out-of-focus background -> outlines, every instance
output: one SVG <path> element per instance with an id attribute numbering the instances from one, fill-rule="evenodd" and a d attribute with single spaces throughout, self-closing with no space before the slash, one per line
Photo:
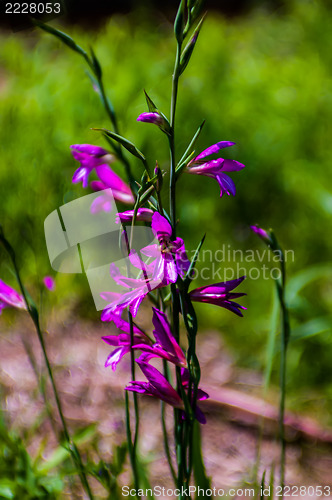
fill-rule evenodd
<path id="1" fill-rule="evenodd" d="M 330 5 L 322 0 L 292 0 L 285 2 L 242 2 L 235 9 L 232 2 L 212 3 L 191 61 L 180 82 L 177 122 L 178 152 L 183 151 L 203 118 L 206 122 L 197 146 L 197 152 L 220 140 L 230 140 L 238 144 L 224 154 L 245 164 L 247 169 L 231 175 L 237 187 L 236 197 L 219 197 L 219 187 L 213 179 L 183 175 L 178 189 L 179 229 L 189 251 L 196 247 L 205 231 L 207 235 L 204 248 L 213 252 L 222 248 L 258 251 L 253 262 L 227 261 L 217 264 L 248 273 L 251 268 L 275 267 L 263 254 L 264 244 L 249 231 L 249 225 L 256 223 L 266 228 L 272 227 L 283 247 L 294 252 L 287 264 L 293 338 L 289 348 L 288 407 L 316 414 L 317 402 L 322 401 L 321 417 L 324 423 L 332 424 L 330 417 L 332 389 L 331 340 L 332 273 L 331 266 L 332 237 L 330 232 L 332 215 L 331 136 L 332 106 L 331 74 L 332 56 L 332 19 Z M 0 34 L 0 215 L 0 221 L 16 249 L 25 280 L 36 294 L 41 287 L 42 276 L 52 274 L 44 241 L 43 224 L 48 214 L 61 205 L 86 193 L 80 185 L 73 185 L 70 180 L 77 165 L 70 153 L 69 145 L 80 143 L 106 145 L 92 127 L 111 127 L 88 77 L 82 59 L 51 36 L 33 28 L 13 32 L 7 24 Z M 175 46 L 171 23 L 175 13 L 176 1 L 160 11 L 158 2 L 140 2 L 126 5 L 123 12 L 114 10 L 111 14 L 101 8 L 89 13 L 86 6 L 68 7 L 68 14 L 52 20 L 51 24 L 67 32 L 84 48 L 92 46 L 102 64 L 106 90 L 116 109 L 122 135 L 134 142 L 147 156 L 152 165 L 157 159 L 163 169 L 168 170 L 168 153 L 165 138 L 156 127 L 135 122 L 137 116 L 146 110 L 144 88 L 164 113 L 168 115 Z M 242 319 L 222 309 L 207 305 L 197 307 L 202 335 L 211 328 L 219 332 L 239 366 L 264 372 L 269 333 L 278 326 L 271 318 L 274 301 L 274 282 L 254 273 L 240 287 L 248 295 L 240 301 L 248 308 Z M 49 299 L 56 310 L 99 321 L 85 276 L 56 275 L 57 290 Z M 14 286 L 14 279 L 2 249 L 0 277 Z M 273 382 L 278 383 L 278 336 L 272 371 Z M 141 176 L 141 164 L 130 159 L 137 178 Z M 14 314 L 8 313 L 1 321 L 14 321 Z M 206 253 L 207 262 L 198 263 L 201 267 L 213 266 Z M 114 170 L 124 176 L 121 165 L 114 164 Z"/>

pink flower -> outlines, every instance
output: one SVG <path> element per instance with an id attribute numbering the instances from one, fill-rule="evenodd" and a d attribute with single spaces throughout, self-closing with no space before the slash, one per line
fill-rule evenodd
<path id="1" fill-rule="evenodd" d="M 43 278 L 43 282 L 46 288 L 51 291 L 54 291 L 55 287 L 55 282 L 52 276 L 46 276 Z"/>
<path id="2" fill-rule="evenodd" d="M 239 316 L 243 316 L 240 309 L 247 309 L 232 300 L 247 295 L 244 293 L 233 293 L 232 290 L 238 286 L 246 278 L 244 276 L 240 278 L 198 288 L 190 292 L 190 297 L 192 301 L 208 303 L 223 307 L 233 312 Z"/>
<path id="3" fill-rule="evenodd" d="M 23 297 L 19 293 L 4 282 L 0 279 L 0 315 L 3 308 L 8 307 L 12 307 L 20 309 L 26 309 L 26 305 Z"/>
<path id="4" fill-rule="evenodd" d="M 82 182 L 84 188 L 88 187 L 88 178 L 92 170 L 104 164 L 111 163 L 115 161 L 115 157 L 102 148 L 101 147 L 87 144 L 78 144 L 70 146 L 72 154 L 75 159 L 80 162 L 80 166 L 75 172 L 72 181 L 74 183 Z"/>
<path id="5" fill-rule="evenodd" d="M 242 170 L 246 166 L 239 162 L 234 160 L 220 158 L 213 160 L 204 160 L 202 159 L 212 154 L 217 153 L 220 149 L 234 145 L 234 142 L 226 141 L 221 141 L 211 146 L 202 152 L 192 160 L 189 163 L 186 169 L 187 173 L 208 176 L 216 179 L 220 186 L 221 191 L 220 194 L 220 198 L 225 193 L 235 195 L 236 191 L 235 185 L 232 179 L 223 172 L 229 172 Z"/>
<path id="6" fill-rule="evenodd" d="M 139 208 L 137 211 L 136 217 L 136 221 L 150 222 L 152 221 L 152 217 L 154 212 L 150 209 L 146 208 Z M 124 212 L 118 213 L 116 219 L 116 223 L 122 222 L 121 223 L 127 222 L 131 223 L 134 215 L 134 210 L 129 210 Z"/>

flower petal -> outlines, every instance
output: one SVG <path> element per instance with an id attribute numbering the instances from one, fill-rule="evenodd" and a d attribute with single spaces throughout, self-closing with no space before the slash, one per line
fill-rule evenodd
<path id="1" fill-rule="evenodd" d="M 236 143 L 228 141 L 221 141 L 209 147 L 203 151 L 196 157 L 195 156 L 194 161 L 197 160 L 204 158 L 212 154 L 216 153 L 221 149 L 223 148 L 232 146 L 236 144 Z"/>
<path id="2" fill-rule="evenodd" d="M 159 212 L 155 212 L 152 217 L 152 222 L 151 226 L 154 233 L 159 242 L 163 239 L 167 238 L 167 239 L 171 238 L 172 234 L 172 228 L 170 224 L 165 217 L 161 216 Z"/>

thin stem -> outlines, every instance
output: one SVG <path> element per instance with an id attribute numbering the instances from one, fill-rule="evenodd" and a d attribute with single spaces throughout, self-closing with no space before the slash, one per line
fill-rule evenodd
<path id="1" fill-rule="evenodd" d="M 28 357 L 36 378 L 44 403 L 50 422 L 53 432 L 56 438 L 58 438 L 58 433 L 56 427 L 55 421 L 52 412 L 52 408 L 47 398 L 44 374 L 39 372 L 38 365 L 33 351 L 29 343 L 23 335 L 21 337 L 24 348 Z"/>
<path id="2" fill-rule="evenodd" d="M 131 371 L 132 381 L 135 381 L 135 356 L 133 347 L 134 343 L 134 335 L 133 320 L 132 315 L 128 310 L 128 316 L 130 327 L 130 332 L 131 354 Z M 138 439 L 139 427 L 139 413 L 137 393 L 133 392 L 134 407 L 135 413 L 135 432 L 133 446 L 134 460 L 136 457 L 136 452 Z"/>
<path id="3" fill-rule="evenodd" d="M 175 471 L 172 462 L 169 445 L 168 439 L 168 435 L 166 426 L 165 415 L 165 404 L 162 400 L 161 403 L 161 416 L 162 426 L 163 436 L 164 448 L 165 452 L 173 479 L 175 484 L 177 483 L 177 479 Z"/>
<path id="4" fill-rule="evenodd" d="M 125 400 L 126 402 L 126 423 L 128 447 L 136 491 L 139 489 L 139 478 L 137 470 L 137 458 L 136 454 L 138 438 L 139 424 L 139 412 L 137 395 L 134 391 L 133 395 L 135 418 L 135 426 L 134 441 L 132 441 L 132 435 L 130 422 L 129 401 L 129 396 L 126 390 Z M 128 309 L 128 319 L 130 327 L 130 343 L 131 371 L 132 381 L 135 381 L 135 368 L 134 343 L 134 324 L 132 315 Z M 130 253 L 131 243 L 129 241 L 126 229 L 124 229 L 124 236 L 126 248 L 126 254 L 128 257 Z M 135 206 L 133 221 L 135 221 L 138 205 L 139 197 Z M 127 274 L 130 278 L 130 266 L 128 258 L 127 261 Z M 131 230 L 131 238 L 133 235 L 133 224 Z"/>
<path id="5" fill-rule="evenodd" d="M 175 118 L 178 90 L 179 70 L 181 51 L 181 45 L 178 41 L 172 81 L 172 89 L 170 115 L 170 132 L 169 137 L 170 159 L 170 185 L 169 189 L 170 203 L 170 213 L 173 235 L 173 240 L 176 236 L 176 173 L 175 150 L 175 141 L 174 137 L 175 123 Z M 183 444 L 183 421 L 181 417 L 181 413 L 176 409 L 174 410 L 175 428 L 175 437 L 177 461 L 178 472 L 177 485 L 181 490 L 184 483 Z M 179 341 L 179 300 L 175 283 L 171 285 L 172 309 L 172 321 L 173 333 L 178 343 Z M 181 388 L 181 375 L 179 367 L 176 368 L 177 382 L 177 389 L 180 394 Z"/>
<path id="6" fill-rule="evenodd" d="M 282 291 L 282 300 L 281 304 L 282 310 L 282 337 L 281 354 L 280 377 L 280 385 L 281 393 L 279 413 L 280 438 L 281 444 L 280 476 L 280 483 L 283 488 L 285 481 L 285 472 L 286 450 L 286 444 L 284 426 L 285 405 L 286 391 L 286 372 L 287 350 L 290 331 L 289 317 L 287 308 L 285 304 L 284 295 L 284 288 Z"/>
<path id="7" fill-rule="evenodd" d="M 280 483 L 283 488 L 285 482 L 285 473 L 286 451 L 286 445 L 284 425 L 286 391 L 286 373 L 287 349 L 290 336 L 290 326 L 288 310 L 285 301 L 286 268 L 285 263 L 284 254 L 280 247 L 278 248 L 281 258 L 281 270 L 282 274 L 281 281 L 276 283 L 281 310 L 282 320 L 281 360 L 280 363 L 280 389 L 281 393 L 280 397 L 279 416 L 279 429 L 281 449 L 280 466 Z"/>
<path id="8" fill-rule="evenodd" d="M 173 238 L 177 237 L 176 236 L 176 178 L 175 147 L 174 131 L 175 129 L 175 118 L 177 99 L 178 91 L 179 71 L 181 51 L 181 44 L 178 42 L 174 69 L 173 75 L 172 86 L 171 107 L 170 114 L 170 132 L 169 136 L 170 158 L 170 212 L 171 220 L 173 228 Z"/>
<path id="9" fill-rule="evenodd" d="M 126 422 L 126 427 L 127 441 L 130 460 L 133 473 L 135 488 L 137 492 L 139 488 L 137 469 L 137 463 L 135 453 L 133 447 L 132 436 L 130 422 L 129 400 L 129 396 L 128 391 L 125 391 L 125 400 Z"/>
<path id="10" fill-rule="evenodd" d="M 93 500 L 93 496 L 89 485 L 80 453 L 74 442 L 70 436 L 66 421 L 63 412 L 51 366 L 49 361 L 43 336 L 40 326 L 38 312 L 36 307 L 32 308 L 29 301 L 22 281 L 20 275 L 16 260 L 15 254 L 13 249 L 9 243 L 4 237 L 1 230 L 0 238 L 5 248 L 11 259 L 14 268 L 15 274 L 29 314 L 34 324 L 41 347 L 47 370 L 51 383 L 63 430 L 64 436 L 70 453 L 74 462 L 78 467 L 80 479 L 83 487 L 88 495 L 89 499 Z"/>

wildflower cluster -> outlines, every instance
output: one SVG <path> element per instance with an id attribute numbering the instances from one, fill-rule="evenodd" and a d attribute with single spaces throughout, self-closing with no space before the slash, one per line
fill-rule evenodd
<path id="1" fill-rule="evenodd" d="M 199 403 L 210 396 L 200 388 L 200 365 L 196 351 L 197 319 L 193 303 L 200 302 L 222 307 L 240 316 L 245 308 L 236 301 L 245 293 L 233 292 L 243 281 L 244 277 L 191 289 L 196 264 L 204 238 L 200 242 L 192 259 L 188 258 L 184 240 L 177 235 L 177 183 L 181 175 L 189 174 L 213 178 L 219 183 L 220 196 L 237 194 L 234 181 L 228 174 L 242 170 L 245 166 L 238 161 L 221 158 L 220 151 L 236 144 L 229 141 L 219 141 L 196 155 L 195 145 L 204 123 L 199 128 L 179 160 L 176 146 L 175 119 L 179 80 L 190 60 L 200 32 L 204 16 L 200 16 L 201 0 L 181 0 L 174 26 L 177 49 L 172 84 L 172 94 L 169 118 L 160 110 L 146 93 L 148 111 L 137 118 L 139 122 L 156 124 L 168 140 L 170 156 L 169 169 L 162 171 L 157 164 L 152 171 L 143 153 L 131 142 L 120 134 L 114 111 L 105 95 L 100 64 L 92 51 L 90 56 L 66 35 L 51 28 L 46 29 L 83 56 L 93 74 L 92 78 L 112 123 L 112 130 L 100 129 L 111 151 L 95 145 L 77 144 L 71 146 L 71 153 L 79 165 L 72 178 L 73 183 L 82 182 L 82 186 L 98 192 L 90 208 L 92 214 L 114 210 L 113 199 L 124 206 L 115 216 L 120 229 L 121 239 L 120 245 L 128 263 L 126 272 L 111 262 L 109 272 L 119 291 L 103 290 L 100 297 L 106 301 L 100 320 L 115 324 L 119 334 L 103 336 L 103 341 L 114 348 L 104 364 L 114 370 L 127 353 L 131 359 L 131 382 L 125 387 L 128 446 L 136 487 L 139 483 L 136 464 L 136 449 L 139 427 L 139 411 L 137 394 L 143 394 L 161 400 L 165 450 L 172 474 L 179 488 L 188 485 L 192 474 L 195 438 L 197 440 L 197 423 L 207 422 Z M 27 308 L 27 300 L 0 280 L 0 312 L 3 307 Z M 169 449 L 164 403 L 174 408 L 175 427 L 174 431 L 177 469 L 175 474 Z M 149 333 L 136 323 L 136 317 L 144 299 L 151 301 L 153 332 Z M 154 238 L 153 243 L 138 249 L 132 244 L 137 223 L 142 223 L 149 227 Z M 143 175 L 139 181 L 134 178 L 127 156 L 128 152 L 143 165 Z M 129 408 L 129 393 L 133 393 L 135 412 L 135 434 L 133 439 Z M 122 164 L 127 177 L 126 181 L 113 170 L 115 163 Z M 51 291 L 54 287 L 53 280 L 46 276 L 44 284 Z M 181 334 L 181 317 L 187 332 L 186 341 Z M 136 379 L 136 366 L 140 369 L 145 380 Z M 169 200 L 168 211 L 164 207 L 162 201 L 167 193 Z M 82 472 L 82 483 L 88 493 L 89 487 Z M 152 364 L 157 360 L 161 361 L 162 371 Z M 204 465 L 199 477 L 204 477 Z M 169 184 L 165 182 L 169 175 Z"/>
<path id="2" fill-rule="evenodd" d="M 98 178 L 90 183 L 90 187 L 100 193 L 91 206 L 91 213 L 102 211 L 109 212 L 113 209 L 108 190 L 112 192 L 114 199 L 132 207 L 116 214 L 116 222 L 121 225 L 122 241 L 128 263 L 126 272 L 121 271 L 113 262 L 110 266 L 110 275 L 118 287 L 118 292 L 106 290 L 100 296 L 107 302 L 101 316 L 103 322 L 113 322 L 119 331 L 117 335 L 104 336 L 103 341 L 114 348 L 106 360 L 106 367 L 111 366 L 114 371 L 125 354 L 131 354 L 132 380 L 125 390 L 135 393 L 136 431 L 138 430 L 138 407 L 136 394 L 146 394 L 174 407 L 176 427 L 175 439 L 178 470 L 176 475 L 178 485 L 189 483 L 192 463 L 193 428 L 195 420 L 201 423 L 206 421 L 198 402 L 208 398 L 208 394 L 199 388 L 200 368 L 196 350 L 197 320 L 193 302 L 207 303 L 222 307 L 241 317 L 244 307 L 235 301 L 245 294 L 233 291 L 243 282 L 243 277 L 190 290 L 196 263 L 204 238 L 199 245 L 192 261 L 188 259 L 184 240 L 176 234 L 178 222 L 176 214 L 176 184 L 182 173 L 214 178 L 220 186 L 220 196 L 237 194 L 233 179 L 228 174 L 242 170 L 245 166 L 238 161 L 221 158 L 220 151 L 236 144 L 229 141 L 219 141 L 195 156 L 195 144 L 203 125 L 199 128 L 180 160 L 176 162 L 175 115 L 179 79 L 190 59 L 201 28 L 203 17 L 199 19 L 200 1 L 182 1 L 174 25 L 177 47 L 177 53 L 173 76 L 171 107 L 169 118 L 159 110 L 150 97 L 146 94 L 148 111 L 139 115 L 136 121 L 157 125 L 169 142 L 170 158 L 169 172 L 161 170 L 157 164 L 153 175 L 145 157 L 133 143 L 119 135 L 117 127 L 112 130 L 101 130 L 110 145 L 117 145 L 111 152 L 96 145 L 78 144 L 71 146 L 72 155 L 80 164 L 72 179 L 73 183 L 81 182 L 84 188 L 88 188 L 90 175 L 93 171 Z M 132 248 L 132 235 L 139 221 L 150 227 L 154 238 L 153 243 L 142 248 Z M 135 321 L 142 302 L 147 298 L 151 300 L 152 308 L 153 335 L 145 331 Z M 144 172 L 140 182 L 134 181 L 128 161 L 124 161 L 123 148 L 143 163 Z M 128 184 L 110 167 L 117 162 L 123 164 L 128 178 Z M 187 330 L 187 344 L 185 347 L 180 330 L 180 314 Z M 169 200 L 169 212 L 162 206 L 162 196 L 167 188 Z M 146 380 L 136 380 L 135 365 L 139 367 Z M 163 373 L 152 364 L 157 359 L 162 361 Z M 133 464 L 137 437 L 135 436 L 131 459 Z M 183 41 L 192 33 L 185 47 Z M 169 173 L 168 190 L 165 182 Z M 132 233 L 129 238 L 128 227 Z M 171 469 L 171 459 L 168 454 Z"/>

